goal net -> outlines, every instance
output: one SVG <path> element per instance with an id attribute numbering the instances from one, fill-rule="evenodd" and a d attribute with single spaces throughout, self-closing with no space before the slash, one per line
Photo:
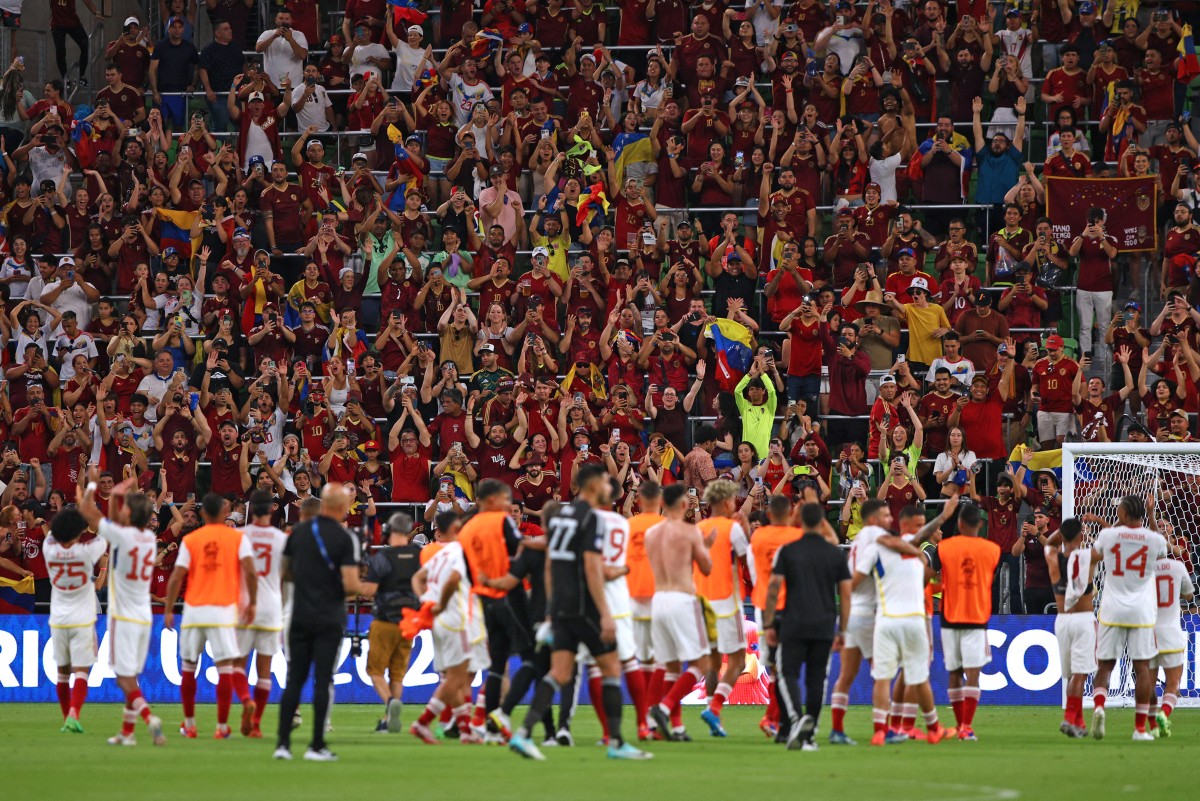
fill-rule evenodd
<path id="1" fill-rule="evenodd" d="M 1144 498 L 1150 519 L 1147 524 L 1167 537 L 1170 555 L 1182 562 L 1195 584 L 1199 560 L 1197 550 L 1200 545 L 1200 444 L 1184 443 L 1063 443 L 1063 518 L 1094 515 L 1110 525 L 1116 524 L 1116 508 L 1122 497 L 1132 494 Z M 1200 692 L 1197 688 L 1197 608 L 1184 601 L 1181 620 L 1186 633 L 1187 650 L 1179 697 L 1181 706 L 1200 706 Z M 1133 706 L 1134 684 L 1131 662 L 1123 657 L 1111 674 L 1108 704 Z M 1103 594 L 1104 570 L 1100 564 L 1096 578 L 1096 609 Z M 1084 532 L 1089 544 L 1102 526 L 1095 523 L 1085 523 Z M 1090 679 L 1084 697 L 1090 701 L 1092 688 Z M 1163 677 L 1160 671 L 1157 679 L 1161 686 Z"/>

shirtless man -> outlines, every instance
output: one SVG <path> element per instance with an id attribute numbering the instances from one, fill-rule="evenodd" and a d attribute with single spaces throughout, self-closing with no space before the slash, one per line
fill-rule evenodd
<path id="1" fill-rule="evenodd" d="M 1083 694 L 1088 676 L 1096 671 L 1096 622 L 1093 599 L 1094 591 L 1093 578 L 1096 565 L 1083 541 L 1081 520 L 1071 518 L 1064 521 L 1045 547 L 1046 562 L 1058 612 L 1055 621 L 1055 635 L 1058 641 L 1063 676 L 1067 676 L 1066 703 L 1060 731 L 1070 738 L 1086 737 L 1088 733 L 1083 716 Z"/>
<path id="2" fill-rule="evenodd" d="M 672 730 L 670 715 L 698 682 L 703 681 L 708 667 L 710 647 L 700 602 L 697 598 L 693 576 L 693 567 L 707 577 L 712 571 L 712 561 L 709 550 L 716 536 L 715 531 L 706 542 L 696 525 L 685 522 L 686 488 L 683 484 L 673 484 L 663 489 L 663 521 L 650 528 L 645 536 L 645 547 L 655 580 L 655 591 L 652 603 L 652 638 L 655 658 L 665 666 L 668 676 L 674 674 L 678 676 L 668 694 L 649 710 L 661 733 L 670 732 L 673 741 L 690 740 L 682 726 Z M 687 672 L 680 673 L 683 661 L 688 663 Z"/>

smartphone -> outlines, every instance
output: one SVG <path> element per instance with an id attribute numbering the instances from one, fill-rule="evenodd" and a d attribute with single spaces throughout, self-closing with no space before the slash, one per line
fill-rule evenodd
<path id="1" fill-rule="evenodd" d="M 899 364 L 906 362 L 906 354 L 898 354 L 896 358 L 896 363 Z"/>

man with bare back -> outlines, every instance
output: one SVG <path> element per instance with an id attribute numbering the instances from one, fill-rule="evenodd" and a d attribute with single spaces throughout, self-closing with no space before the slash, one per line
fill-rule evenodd
<path id="1" fill-rule="evenodd" d="M 668 677 L 674 674 L 678 677 L 662 701 L 651 707 L 650 714 L 662 734 L 675 741 L 691 740 L 682 726 L 672 730 L 670 715 L 697 683 L 703 681 L 708 667 L 710 647 L 703 611 L 696 594 L 693 578 L 693 564 L 705 577 L 712 571 L 712 561 L 709 552 L 713 540 L 705 541 L 697 526 L 684 521 L 686 488 L 681 484 L 674 484 L 663 489 L 663 520 L 646 531 L 645 550 L 655 579 L 655 591 L 652 601 L 652 640 L 655 659 L 666 667 Z M 687 671 L 680 673 L 683 662 L 689 663 Z"/>

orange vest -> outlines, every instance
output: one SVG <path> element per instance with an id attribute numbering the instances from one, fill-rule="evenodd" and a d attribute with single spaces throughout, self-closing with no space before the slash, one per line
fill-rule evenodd
<path id="1" fill-rule="evenodd" d="M 419 553 L 419 564 L 423 566 L 438 553 L 441 549 L 445 547 L 446 543 L 434 541 L 427 544 Z"/>
<path id="2" fill-rule="evenodd" d="M 628 519 L 629 537 L 627 547 L 626 564 L 629 571 L 625 579 L 631 598 L 651 598 L 655 590 L 654 576 L 645 551 L 645 534 L 648 529 L 665 519 L 661 514 L 642 513 Z"/>
<path id="3" fill-rule="evenodd" d="M 994 573 L 1000 558 L 1000 547 L 986 538 L 960 535 L 944 539 L 938 546 L 938 556 L 941 563 L 941 583 L 943 587 L 942 613 L 946 622 L 955 624 L 984 625 L 989 621 L 992 607 L 992 585 Z"/>
<path id="4" fill-rule="evenodd" d="M 508 513 L 498 511 L 477 514 L 461 529 L 458 540 L 462 546 L 472 577 L 472 592 L 480 596 L 499 599 L 507 595 L 506 591 L 485 587 L 479 582 L 484 574 L 493 579 L 505 576 L 509 571 L 510 562 L 504 534 L 504 526 L 509 517 Z"/>
<path id="5" fill-rule="evenodd" d="M 241 544 L 242 532 L 223 524 L 209 524 L 195 530 L 183 538 L 183 547 L 189 551 L 190 562 L 184 599 L 189 606 L 228 606 L 238 604 L 241 590 L 241 568 L 238 552 Z"/>
<path id="6" fill-rule="evenodd" d="M 734 573 L 734 560 L 731 539 L 731 530 L 735 520 L 724 517 L 713 517 L 701 521 L 698 525 L 702 536 L 706 539 L 716 531 L 716 538 L 709 550 L 712 562 L 712 570 L 708 576 L 704 576 L 698 568 L 694 568 L 694 581 L 697 593 L 711 601 L 724 600 L 733 595 L 735 590 Z"/>
<path id="7" fill-rule="evenodd" d="M 760 610 L 764 609 L 767 595 L 767 589 L 770 579 L 776 553 L 784 546 L 799 539 L 803 534 L 803 530 L 799 527 L 767 525 L 757 529 L 751 538 L 750 546 L 755 562 L 756 582 L 752 597 L 753 605 Z M 781 586 L 776 606 L 777 610 L 784 608 L 786 599 L 785 588 Z"/>

